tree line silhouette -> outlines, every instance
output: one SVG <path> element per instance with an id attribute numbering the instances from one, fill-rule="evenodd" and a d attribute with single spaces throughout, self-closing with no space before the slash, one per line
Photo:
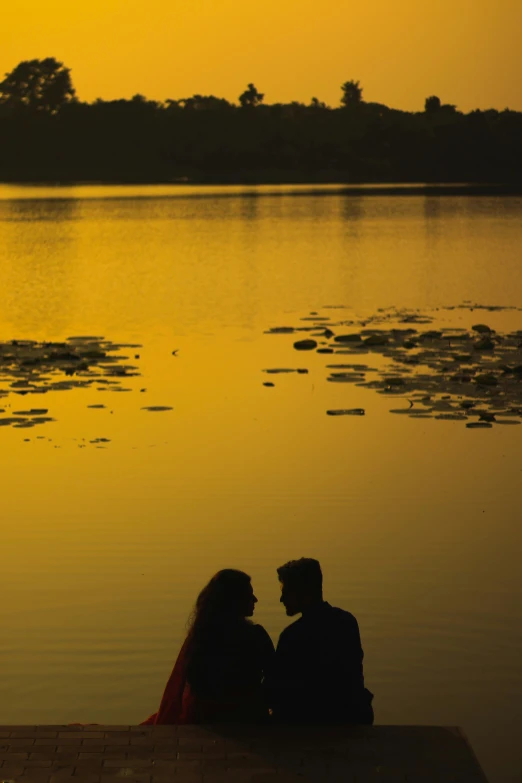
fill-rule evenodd
<path id="1" fill-rule="evenodd" d="M 431 95 L 426 99 L 423 111 L 407 112 L 363 100 L 363 89 L 357 80 L 342 84 L 340 106 L 333 108 L 313 97 L 308 105 L 299 102 L 267 104 L 253 83 L 248 85 L 235 104 L 213 95 L 195 95 L 180 100 L 152 101 L 139 94 L 128 100 L 81 102 L 76 96 L 69 69 L 53 58 L 20 62 L 0 83 L 0 181 L 235 182 L 457 182 L 522 184 L 522 113 L 509 110 L 474 110 L 467 114 Z"/>

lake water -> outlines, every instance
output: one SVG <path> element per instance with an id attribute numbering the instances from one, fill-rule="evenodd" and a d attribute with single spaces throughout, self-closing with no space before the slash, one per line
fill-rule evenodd
<path id="1" fill-rule="evenodd" d="M 255 615 L 275 639 L 288 621 L 280 606 L 275 568 L 290 558 L 314 555 L 323 565 L 326 598 L 357 615 L 364 644 L 366 685 L 374 692 L 377 723 L 462 725 L 493 783 L 521 780 L 522 671 L 522 426 L 469 430 L 463 421 L 418 420 L 388 413 L 406 403 L 351 383 L 327 383 L 329 356 L 293 350 L 294 335 L 264 333 L 275 326 L 304 326 L 311 311 L 331 320 L 371 318 L 382 307 L 418 309 L 441 324 L 470 329 L 478 320 L 500 331 L 522 330 L 521 310 L 478 311 L 441 309 L 465 302 L 516 307 L 522 305 L 522 199 L 511 197 L 355 196 L 336 188 L 269 188 L 109 187 L 43 188 L 0 186 L 0 339 L 62 340 L 76 334 L 141 345 L 124 351 L 141 375 L 123 378 L 127 394 L 89 387 L 55 391 L 29 401 L 2 380 L 4 416 L 24 407 L 45 407 L 54 420 L 36 428 L 0 427 L 1 478 L 0 723 L 138 722 L 154 711 L 184 635 L 186 621 L 198 591 L 219 567 L 237 567 L 250 572 L 259 602 Z M 364 407 L 366 416 L 327 417 L 326 409 Z M 310 372 L 267 376 L 263 368 L 306 368 Z M 162 412 L 142 410 L 149 405 L 173 408 Z"/>

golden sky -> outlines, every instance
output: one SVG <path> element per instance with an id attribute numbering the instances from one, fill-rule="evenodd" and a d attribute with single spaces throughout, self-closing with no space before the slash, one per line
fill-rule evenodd
<path id="1" fill-rule="evenodd" d="M 312 96 L 338 106 L 341 83 L 351 78 L 361 80 L 365 99 L 408 110 L 421 110 L 426 96 L 433 94 L 467 112 L 473 108 L 522 109 L 520 31 L 522 27 L 522 0 L 358 0 L 265 0 L 260 4 L 245 0 L 112 0 L 16 0 L 2 7 L 3 40 L 0 50 L 0 75 L 12 69 L 20 60 L 55 56 L 70 68 L 79 99 L 130 97 L 138 92 L 155 99 L 182 98 L 196 93 L 217 95 L 235 101 L 248 82 L 253 81 L 268 102 L 309 101 Z"/>

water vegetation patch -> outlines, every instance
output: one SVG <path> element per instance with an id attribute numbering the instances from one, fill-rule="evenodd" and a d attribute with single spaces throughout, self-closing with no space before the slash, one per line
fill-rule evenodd
<path id="1" fill-rule="evenodd" d="M 119 391 L 132 391 L 121 386 L 121 380 L 140 375 L 139 369 L 122 353 L 126 350 L 141 347 L 133 344 L 119 344 L 98 336 L 71 336 L 63 342 L 51 342 L 31 340 L 18 340 L 0 341 L 0 397 L 36 395 L 80 389 L 89 389 Z M 0 426 L 12 426 L 16 428 L 28 428 L 56 420 L 49 413 L 48 408 L 28 406 L 22 410 L 17 410 L 6 416 L 0 416 Z M 91 405 L 90 407 L 104 408 L 104 405 Z M 5 414 L 7 409 L 3 408 L 0 413 Z"/>
<path id="2" fill-rule="evenodd" d="M 497 305 L 466 303 L 426 312 L 383 307 L 370 316 L 330 322 L 325 330 L 321 316 L 317 317 L 311 328 L 315 337 L 321 338 L 319 343 L 311 339 L 293 342 L 293 349 L 355 356 L 374 355 L 380 367 L 371 367 L 364 362 L 330 363 L 325 366 L 326 380 L 331 383 L 347 383 L 376 392 L 381 395 L 404 398 L 407 404 L 389 409 L 392 414 L 404 414 L 411 418 L 465 423 L 469 429 L 488 429 L 498 424 L 519 424 L 522 417 L 522 330 L 501 332 L 471 316 L 474 310 L 493 312 L 522 309 Z M 469 327 L 434 325 L 434 321 L 444 321 L 441 313 L 454 310 L 469 311 Z M 288 327 L 267 330 L 267 334 L 292 334 L 301 327 Z M 326 410 L 328 415 L 354 415 L 355 409 Z"/>

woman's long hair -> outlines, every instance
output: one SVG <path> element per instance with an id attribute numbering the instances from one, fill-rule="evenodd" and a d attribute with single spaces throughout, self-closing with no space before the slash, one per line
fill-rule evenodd
<path id="1" fill-rule="evenodd" d="M 197 648 L 214 638 L 222 630 L 231 626 L 247 622 L 245 608 L 247 592 L 251 582 L 251 577 L 241 571 L 233 569 L 224 569 L 215 574 L 199 595 L 189 622 L 189 628 L 187 636 L 188 647 L 191 653 Z"/>

